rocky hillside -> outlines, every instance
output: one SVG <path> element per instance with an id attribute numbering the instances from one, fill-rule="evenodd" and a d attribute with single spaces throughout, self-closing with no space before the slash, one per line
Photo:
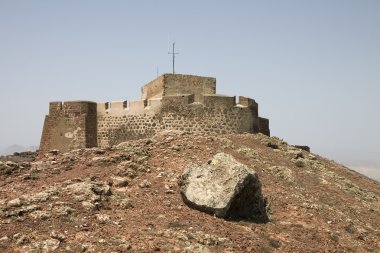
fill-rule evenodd
<path id="1" fill-rule="evenodd" d="M 159 133 L 151 139 L 132 141 L 107 149 L 93 148 L 62 154 L 55 150 L 30 162 L 0 161 L 0 252 L 210 252 L 380 252 L 380 184 L 334 162 L 289 145 L 278 138 L 247 134 L 216 136 L 195 135 L 173 132 Z M 266 211 L 269 219 L 264 222 L 256 222 L 250 219 L 225 219 L 188 207 L 183 200 L 178 182 L 185 168 L 190 164 L 199 165 L 210 163 L 210 159 L 217 153 L 223 153 L 231 156 L 257 174 L 262 186 L 261 192 L 266 199 Z"/>

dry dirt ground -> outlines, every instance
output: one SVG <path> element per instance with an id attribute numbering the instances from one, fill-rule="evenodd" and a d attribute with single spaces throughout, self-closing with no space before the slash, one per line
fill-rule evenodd
<path id="1" fill-rule="evenodd" d="M 63 154 L 53 152 L 43 155 L 31 162 L 0 162 L 0 252 L 218 252 L 380 252 L 380 184 L 334 162 L 291 146 L 280 139 L 261 135 L 243 134 L 216 136 L 197 135 L 177 132 L 163 132 L 150 139 L 130 141 L 108 149 L 82 149 Z M 257 172 L 261 180 L 263 193 L 268 199 L 267 209 L 270 221 L 260 224 L 245 220 L 225 220 L 191 209 L 183 203 L 176 180 L 187 163 L 201 164 L 206 162 L 215 154 L 221 152 L 228 153 Z"/>

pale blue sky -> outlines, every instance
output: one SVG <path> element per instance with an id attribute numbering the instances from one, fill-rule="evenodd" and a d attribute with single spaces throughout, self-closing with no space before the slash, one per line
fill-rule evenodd
<path id="1" fill-rule="evenodd" d="M 380 164 L 379 138 L 380 124 L 379 114 L 380 104 L 380 0 L 324 0 L 306 1 L 302 0 L 222 1 L 111 1 L 96 1 L 0 0 L 0 112 L 1 116 L 0 149 L 13 144 L 28 145 L 38 145 L 49 100 L 78 100 L 109 101 L 139 98 L 141 85 L 156 77 L 157 65 L 160 73 L 171 72 L 171 60 L 167 52 L 171 41 L 175 40 L 179 52 L 176 67 L 178 73 L 212 76 L 217 78 L 218 93 L 251 96 L 258 102 L 261 115 L 269 118 L 272 134 L 280 137 L 292 144 L 309 145 L 314 152 L 348 164 Z"/>

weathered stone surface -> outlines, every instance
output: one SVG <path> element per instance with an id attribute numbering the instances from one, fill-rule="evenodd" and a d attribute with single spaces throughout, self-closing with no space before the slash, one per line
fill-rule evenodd
<path id="1" fill-rule="evenodd" d="M 180 187 L 182 196 L 185 202 L 190 206 L 196 209 L 213 214 L 219 217 L 228 218 L 247 218 L 259 221 L 264 221 L 267 219 L 266 210 L 266 200 L 262 195 L 260 182 L 256 172 L 235 160 L 232 156 L 224 153 L 218 153 L 206 164 L 200 166 L 192 164 L 187 165 L 178 182 Z"/>
<path id="2" fill-rule="evenodd" d="M 48 239 L 44 241 L 39 241 L 27 246 L 26 245 L 23 249 L 23 252 L 28 253 L 45 253 L 54 252 L 60 245 L 60 241 L 56 239 Z"/>
<path id="3" fill-rule="evenodd" d="M 240 96 L 237 102 L 236 97 L 216 94 L 216 78 L 174 74 L 164 74 L 142 88 L 142 100 L 130 101 L 129 105 L 126 101 L 116 101 L 108 103 L 98 103 L 87 101 L 50 102 L 49 113 L 45 118 L 40 147 L 40 154 L 55 150 L 56 155 L 77 149 L 98 147 L 105 148 L 111 147 L 132 139 L 152 138 L 155 134 L 163 130 L 180 131 L 208 134 L 243 133 L 256 133 L 260 132 L 269 135 L 269 120 L 258 116 L 258 105 L 254 99 Z M 173 145 L 173 149 L 179 152 L 182 147 Z"/>
<path id="4" fill-rule="evenodd" d="M 113 186 L 118 187 L 124 187 L 128 185 L 128 178 L 124 177 L 113 176 L 115 177 L 111 177 L 111 178 L 113 185 Z"/>
<path id="5" fill-rule="evenodd" d="M 139 186 L 141 188 L 150 188 L 151 186 L 151 182 L 149 182 L 149 181 L 145 179 L 145 180 L 140 183 Z"/>

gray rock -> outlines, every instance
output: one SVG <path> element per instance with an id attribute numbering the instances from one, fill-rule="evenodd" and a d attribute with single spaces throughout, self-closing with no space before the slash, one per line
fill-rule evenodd
<path id="1" fill-rule="evenodd" d="M 18 167 L 18 164 L 16 162 L 10 161 L 6 161 L 5 165 L 6 163 L 6 166 L 16 168 Z"/>
<path id="2" fill-rule="evenodd" d="M 61 242 L 65 240 L 66 238 L 67 237 L 63 234 L 57 231 L 53 230 L 50 234 L 51 238 L 59 240 Z"/>
<path id="3" fill-rule="evenodd" d="M 9 201 L 7 204 L 8 207 L 18 207 L 22 206 L 22 202 L 21 202 L 20 198 L 16 198 L 14 199 Z"/>
<path id="4" fill-rule="evenodd" d="M 251 169 L 235 160 L 232 156 L 224 153 L 218 153 L 208 163 L 200 166 L 192 164 L 187 165 L 183 173 L 179 178 L 178 183 L 180 187 L 182 197 L 185 203 L 194 208 L 209 213 L 214 214 L 219 217 L 228 218 L 239 218 L 252 219 L 261 222 L 267 221 L 266 206 L 266 201 L 261 192 L 261 185 L 257 173 Z"/>
<path id="5" fill-rule="evenodd" d="M 52 210 L 56 215 L 61 216 L 67 216 L 71 214 L 76 211 L 75 209 L 67 205 L 63 204 L 62 205 L 54 206 L 53 210 Z"/>
<path id="6" fill-rule="evenodd" d="M 29 239 L 24 235 L 20 233 L 17 233 L 13 235 L 13 240 L 15 241 L 16 245 L 20 245 L 25 244 L 29 242 Z"/>
<path id="7" fill-rule="evenodd" d="M 64 190 L 69 192 L 69 193 L 73 195 L 74 199 L 78 201 L 88 201 L 92 203 L 94 202 L 98 202 L 101 200 L 101 196 L 104 195 L 111 195 L 111 193 L 109 185 L 104 182 L 100 181 L 83 181 L 85 182 L 81 182 L 68 185 Z"/>
<path id="8" fill-rule="evenodd" d="M 285 181 L 289 183 L 291 183 L 295 182 L 295 179 L 293 175 L 292 170 L 284 166 L 272 166 L 268 168 L 272 175 L 273 175 L 277 178 Z"/>
<path id="9" fill-rule="evenodd" d="M 298 159 L 294 162 L 297 167 L 302 168 L 306 166 L 305 160 L 303 159 Z"/>
<path id="10" fill-rule="evenodd" d="M 139 185 L 140 188 L 150 188 L 151 187 L 151 183 L 147 180 L 146 179 L 142 181 Z"/>
<path id="11" fill-rule="evenodd" d="M 56 239 L 48 239 L 42 242 L 42 252 L 52 252 L 56 250 L 59 246 L 60 245 L 60 241 Z"/>
<path id="12" fill-rule="evenodd" d="M 97 219 L 100 223 L 107 223 L 111 222 L 111 219 L 109 215 L 105 214 L 97 214 L 95 215 Z"/>
<path id="13" fill-rule="evenodd" d="M 126 198 L 122 199 L 121 199 L 119 203 L 119 206 L 124 209 L 129 209 L 134 207 L 130 199 Z"/>
<path id="14" fill-rule="evenodd" d="M 304 158 L 304 156 L 301 150 L 293 150 L 291 149 L 287 151 L 287 154 L 294 159 Z"/>
<path id="15" fill-rule="evenodd" d="M 32 212 L 36 210 L 40 210 L 42 208 L 36 205 L 30 205 L 28 206 L 27 206 L 12 210 L 4 212 L 4 216 L 7 217 L 15 217 L 19 216 Z"/>
<path id="16" fill-rule="evenodd" d="M 59 155 L 60 151 L 56 149 L 52 149 L 54 150 L 49 151 L 49 154 L 56 156 Z"/>
<path id="17" fill-rule="evenodd" d="M 23 248 L 23 252 L 26 253 L 45 253 L 54 252 L 60 245 L 60 241 L 56 239 L 48 239 L 44 241 L 39 241 L 27 246 L 24 246 Z"/>
<path id="18" fill-rule="evenodd" d="M 30 216 L 34 219 L 46 220 L 50 218 L 51 216 L 48 212 L 39 210 L 37 210 L 35 211 L 31 213 L 30 212 Z"/>
<path id="19" fill-rule="evenodd" d="M 115 177 L 111 177 L 112 182 L 113 186 L 118 187 L 124 187 L 128 185 L 128 178 L 124 177 L 123 177 L 113 176 Z"/>
<path id="20" fill-rule="evenodd" d="M 0 243 L 9 242 L 10 240 L 8 236 L 4 236 L 0 238 Z"/>

